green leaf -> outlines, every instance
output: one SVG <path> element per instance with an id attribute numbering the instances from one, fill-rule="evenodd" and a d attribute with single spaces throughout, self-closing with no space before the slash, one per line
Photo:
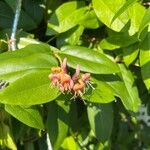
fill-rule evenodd
<path id="1" fill-rule="evenodd" d="M 20 49 L 26 47 L 27 45 L 34 44 L 40 44 L 42 43 L 36 40 L 32 38 L 34 37 L 30 38 L 32 37 L 20 37 L 19 40 L 18 44 L 17 42 L 18 49 Z"/>
<path id="2" fill-rule="evenodd" d="M 84 2 L 74 1 L 70 2 L 68 2 L 61 5 L 50 18 L 48 22 L 47 35 L 52 35 L 57 33 L 61 33 L 66 31 L 70 29 L 79 24 L 82 19 L 83 18 L 85 13 L 88 9 L 88 7 L 82 7 L 86 4 Z"/>
<path id="3" fill-rule="evenodd" d="M 76 143 L 73 137 L 71 136 L 66 138 L 65 137 L 63 144 L 62 143 L 61 148 L 65 149 L 66 150 L 78 150 L 77 144 Z"/>
<path id="4" fill-rule="evenodd" d="M 8 47 L 4 40 L 0 40 L 0 53 L 2 53 L 6 51 L 7 51 Z"/>
<path id="5" fill-rule="evenodd" d="M 116 18 L 117 18 L 130 7 L 138 0 L 127 0 L 125 4 L 117 11 L 112 20 L 111 23 L 113 23 Z"/>
<path id="6" fill-rule="evenodd" d="M 80 21 L 80 25 L 84 26 L 86 28 L 93 29 L 97 29 L 101 24 L 97 18 L 96 14 L 95 14 L 94 10 L 89 10 L 91 9 L 87 10 L 87 12 L 86 12 L 84 17 L 83 20 Z"/>
<path id="7" fill-rule="evenodd" d="M 107 141 L 107 139 L 108 141 L 111 135 L 113 124 L 113 112 L 112 105 L 110 104 L 92 104 L 87 107 L 88 117 L 91 128 L 93 131 L 95 135 L 98 140 L 103 142 L 103 143 Z"/>
<path id="8" fill-rule="evenodd" d="M 126 33 L 120 33 L 113 35 L 110 36 L 104 39 L 100 42 L 100 47 L 103 49 L 109 50 L 113 50 L 128 46 L 132 44 L 133 44 L 138 41 L 137 35 L 129 36 L 128 33 L 124 32 Z"/>
<path id="9" fill-rule="evenodd" d="M 145 7 L 138 3 L 133 4 L 131 7 L 128 8 L 128 12 L 130 20 L 130 27 L 128 31 L 129 31 L 129 34 L 130 36 L 133 35 L 139 31 L 139 27 L 143 18 L 144 15 L 146 11 Z"/>
<path id="10" fill-rule="evenodd" d="M 64 46 L 65 45 L 69 45 L 67 44 L 72 45 L 79 45 L 80 43 L 80 38 L 84 30 L 84 27 L 82 26 L 77 26 L 69 30 L 64 33 L 60 34 L 59 37 L 58 36 L 56 43 L 57 41 L 57 46 L 60 47 Z"/>
<path id="11" fill-rule="evenodd" d="M 150 25 L 150 9 L 149 7 L 146 11 L 141 23 L 139 29 L 138 35 L 140 36 L 141 32 L 143 31 L 146 26 Z"/>
<path id="12" fill-rule="evenodd" d="M 64 46 L 59 54 L 64 58 L 66 57 L 68 60 L 68 65 L 74 68 L 76 68 L 77 64 L 79 64 L 82 71 L 85 71 L 97 74 L 107 74 L 119 72 L 119 68 L 116 63 L 111 60 L 103 54 L 97 51 L 83 47 L 75 46 Z"/>
<path id="13" fill-rule="evenodd" d="M 50 55 L 51 53 L 50 47 L 48 45 L 44 44 L 32 44 L 34 45 L 29 45 L 22 49 L 18 50 L 14 52 L 8 52 L 0 54 L 0 80 L 6 80 L 9 82 L 15 81 L 16 79 L 20 78 L 25 75 L 33 71 L 47 70 L 48 71 L 53 66 L 57 66 L 57 62 L 55 58 Z"/>
<path id="14" fill-rule="evenodd" d="M 10 130 L 9 126 L 2 122 L 0 122 L 0 144 L 2 147 L 6 147 L 13 150 L 17 150 L 17 148 L 14 142 L 14 140 Z"/>
<path id="15" fill-rule="evenodd" d="M 96 103 L 108 103 L 114 100 L 115 100 L 114 95 L 113 89 L 106 83 L 99 80 L 96 80 L 98 79 L 92 77 L 91 80 L 93 84 L 91 85 L 95 88 L 93 89 L 92 90 L 88 92 L 88 91 L 86 92 L 84 98 L 85 96 L 85 99 L 91 102 Z"/>
<path id="16" fill-rule="evenodd" d="M 150 39 L 150 33 L 148 33 L 146 37 L 142 42 L 140 46 L 140 63 L 142 75 L 144 82 L 148 90 L 150 90 L 150 68 L 149 70 L 150 66 L 150 41 L 149 43 Z"/>
<path id="17" fill-rule="evenodd" d="M 8 5 L 1 1 L 0 2 L 0 27 L 3 28 L 10 28 L 12 24 L 13 20 L 13 13 L 11 9 Z"/>
<path id="18" fill-rule="evenodd" d="M 25 30 L 30 31 L 28 30 L 32 30 L 36 28 L 37 28 L 37 24 L 36 23 L 26 12 L 22 10 L 20 14 L 19 23 L 18 21 L 18 26 L 19 28 L 23 28 Z"/>
<path id="19" fill-rule="evenodd" d="M 11 105 L 5 105 L 5 110 L 14 117 L 25 124 L 31 127 L 39 129 L 44 129 L 44 123 L 43 125 L 42 117 L 38 109 L 36 109 L 38 108 L 34 106 L 30 107 L 17 106 Z"/>
<path id="20" fill-rule="evenodd" d="M 137 57 L 139 53 L 139 43 L 135 43 L 135 44 L 129 46 L 125 48 L 123 48 L 123 58 L 125 62 L 125 63 L 128 67 Z"/>
<path id="21" fill-rule="evenodd" d="M 35 1 L 31 0 L 26 0 L 24 1 L 23 2 L 23 7 L 25 11 L 34 21 L 34 23 L 35 21 L 37 25 L 42 21 L 44 14 L 44 8 L 41 7 L 42 3 L 44 5 L 42 2 L 44 1 L 40 0 L 37 1 L 33 0 Z"/>
<path id="22" fill-rule="evenodd" d="M 64 139 L 67 135 L 69 126 L 68 127 L 69 119 L 69 114 L 68 116 L 69 110 L 70 110 L 69 105 L 65 104 L 64 100 L 63 102 L 64 97 L 58 97 L 56 102 L 53 102 L 49 103 L 48 112 L 48 116 L 46 125 L 47 127 L 50 138 L 53 148 L 57 150 L 58 149 L 59 149 L 61 144 L 63 143 Z"/>
<path id="23" fill-rule="evenodd" d="M 111 75 L 99 77 L 99 81 L 100 79 L 106 82 L 111 86 L 114 91 L 115 96 L 119 97 L 123 104 L 127 110 L 130 110 L 134 112 L 137 112 L 141 103 L 141 100 L 140 100 L 137 87 L 136 87 L 134 78 L 131 72 L 124 67 L 123 65 L 119 65 L 121 70 L 120 77 L 116 75 Z"/>
<path id="24" fill-rule="evenodd" d="M 45 103 L 54 100 L 59 94 L 58 89 L 51 86 L 48 77 L 49 71 L 47 70 L 41 70 L 37 71 L 34 71 L 18 79 L 12 83 L 6 88 L 0 91 L 0 102 L 2 103 L 14 105 L 32 105 Z"/>
<path id="25" fill-rule="evenodd" d="M 5 2 L 10 6 L 8 7 L 12 8 L 13 12 L 15 13 L 16 8 L 17 0 L 5 0 Z"/>
<path id="26" fill-rule="evenodd" d="M 118 31 L 119 31 L 125 26 L 129 19 L 127 12 L 128 11 L 126 11 L 117 18 L 115 20 L 112 24 L 111 21 L 115 15 L 118 10 L 124 5 L 125 1 L 126 0 L 108 0 L 110 1 L 106 0 L 92 0 L 92 5 L 93 3 L 94 10 L 100 21 L 104 23 L 107 26 L 113 30 Z"/>
<path id="27" fill-rule="evenodd" d="M 138 111 L 139 107 L 141 103 L 141 101 L 139 97 L 138 90 L 135 84 L 134 78 L 131 72 L 128 70 L 122 65 L 120 65 L 121 74 L 124 84 L 125 89 L 123 91 L 123 88 L 121 88 L 122 92 L 124 92 L 125 96 L 127 96 L 127 95 L 129 96 L 125 98 L 127 99 L 122 98 L 124 99 L 121 98 L 122 96 L 124 97 L 122 94 L 121 96 L 120 94 L 121 97 L 120 97 L 121 99 L 126 108 L 135 112 Z"/>

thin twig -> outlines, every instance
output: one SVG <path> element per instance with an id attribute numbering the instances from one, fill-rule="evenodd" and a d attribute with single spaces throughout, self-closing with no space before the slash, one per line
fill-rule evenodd
<path id="1" fill-rule="evenodd" d="M 18 23 L 21 10 L 22 0 L 18 0 L 16 6 L 16 10 L 13 24 L 11 37 L 10 40 L 10 49 L 13 51 L 15 51 L 17 47 L 16 44 L 16 35 Z"/>

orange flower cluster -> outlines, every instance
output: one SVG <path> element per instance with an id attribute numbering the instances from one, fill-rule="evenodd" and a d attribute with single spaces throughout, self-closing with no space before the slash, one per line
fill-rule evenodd
<path id="1" fill-rule="evenodd" d="M 56 67 L 52 67 L 51 69 L 52 73 L 48 76 L 51 81 L 52 81 L 52 85 L 58 87 L 59 89 L 62 93 L 69 92 L 74 94 L 73 98 L 76 98 L 78 96 L 82 96 L 85 92 L 86 85 L 89 83 L 90 77 L 90 73 L 86 73 L 80 76 L 80 68 L 78 64 L 76 70 L 76 71 L 72 77 L 67 73 L 67 59 L 65 58 L 61 64 L 61 66 Z"/>

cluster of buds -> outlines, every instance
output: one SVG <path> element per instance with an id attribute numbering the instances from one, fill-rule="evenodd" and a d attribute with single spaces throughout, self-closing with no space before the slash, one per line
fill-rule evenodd
<path id="1" fill-rule="evenodd" d="M 52 67 L 51 70 L 51 74 L 48 75 L 50 76 L 48 76 L 51 81 L 53 86 L 58 87 L 60 91 L 64 94 L 65 93 L 71 93 L 75 96 L 72 97 L 75 98 L 78 96 L 82 96 L 85 92 L 85 90 L 89 82 L 90 78 L 90 73 L 87 73 L 80 75 L 80 68 L 78 64 L 75 72 L 73 76 L 72 77 L 68 74 L 67 69 L 67 59 L 65 58 L 61 64 L 61 66 L 56 67 Z"/>

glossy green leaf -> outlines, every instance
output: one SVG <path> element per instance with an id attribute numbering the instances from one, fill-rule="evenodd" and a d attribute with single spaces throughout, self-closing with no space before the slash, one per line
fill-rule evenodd
<path id="1" fill-rule="evenodd" d="M 141 23 L 139 29 L 138 35 L 140 36 L 141 32 L 143 31 L 146 26 L 150 25 L 150 8 L 148 8 L 145 13 Z"/>
<path id="2" fill-rule="evenodd" d="M 105 39 L 103 39 L 100 43 L 100 47 L 103 49 L 109 50 L 113 50 L 128 46 L 132 44 L 133 44 L 138 41 L 137 36 L 138 35 L 129 36 L 128 33 L 118 33 L 118 34 L 110 36 Z"/>
<path id="3" fill-rule="evenodd" d="M 34 71 L 18 79 L 12 83 L 6 88 L 0 91 L 0 102 L 2 103 L 14 105 L 32 105 L 45 103 L 54 100 L 59 94 L 58 89 L 51 86 L 48 77 L 49 71 L 47 70 L 41 70 L 37 71 Z"/>
<path id="4" fill-rule="evenodd" d="M 90 86 L 89 88 L 91 89 L 88 93 L 88 90 L 85 94 L 85 99 L 91 102 L 96 103 L 108 103 L 114 100 L 115 100 L 114 95 L 113 89 L 106 83 L 96 79 L 97 78 L 92 78 L 91 80 L 93 84 L 91 85 L 95 88 L 93 89 L 92 90 Z"/>
<path id="5" fill-rule="evenodd" d="M 121 74 L 124 84 L 126 92 L 122 89 L 121 88 L 122 92 L 125 92 L 123 93 L 128 94 L 128 99 L 126 96 L 126 99 L 122 99 L 121 97 L 121 99 L 126 108 L 136 112 L 136 110 L 137 112 L 141 103 L 141 101 L 139 97 L 138 90 L 135 84 L 134 78 L 131 72 L 128 70 L 122 65 L 120 65 Z"/>
<path id="6" fill-rule="evenodd" d="M 123 104 L 127 110 L 132 110 L 130 111 L 136 112 L 138 111 L 141 103 L 136 85 L 135 86 L 135 81 L 133 76 L 131 72 L 128 70 L 122 65 L 120 65 L 120 70 L 121 72 L 120 77 L 116 75 L 117 76 L 113 75 L 103 76 L 102 79 L 110 85 L 114 91 L 115 96 L 119 97 Z M 99 80 L 101 80 L 100 77 Z"/>
<path id="7" fill-rule="evenodd" d="M 129 31 L 129 34 L 130 36 L 133 35 L 139 31 L 139 28 L 144 15 L 146 11 L 145 7 L 138 3 L 133 4 L 131 7 L 128 8 L 128 13 L 130 20 L 130 27 L 128 31 Z"/>
<path id="8" fill-rule="evenodd" d="M 63 47 L 61 52 L 58 54 L 64 58 L 65 56 L 68 60 L 68 65 L 74 68 L 79 64 L 82 71 L 85 71 L 97 74 L 107 74 L 119 72 L 119 68 L 116 63 L 111 60 L 103 54 L 97 51 L 83 47 L 75 46 L 67 46 Z"/>
<path id="9" fill-rule="evenodd" d="M 113 30 L 118 31 L 119 31 L 125 26 L 129 19 L 127 12 L 128 11 L 126 11 L 117 18 L 115 20 L 112 24 L 111 21 L 115 15 L 118 10 L 125 4 L 125 0 L 92 0 L 92 5 L 93 3 L 94 10 L 100 21 L 104 23 L 107 26 Z"/>
<path id="10" fill-rule="evenodd" d="M 110 138 L 113 126 L 113 112 L 112 105 L 110 104 L 92 104 L 87 107 L 88 117 L 91 128 L 93 131 L 95 135 L 98 140 L 104 143 L 105 142 Z"/>
<path id="11" fill-rule="evenodd" d="M 55 58 L 50 55 L 51 53 L 50 47 L 48 45 L 42 44 L 32 44 L 34 45 L 29 45 L 26 47 L 22 49 L 18 50 L 14 52 L 8 52 L 1 54 L 0 55 L 0 80 L 6 80 L 10 82 L 11 82 L 33 71 L 45 70 L 49 71 L 52 66 L 56 66 L 57 64 L 57 62 Z"/>
<path id="12" fill-rule="evenodd" d="M 116 18 L 117 18 L 130 7 L 132 6 L 130 5 L 132 5 L 138 0 L 127 0 L 123 6 L 117 11 L 113 18 L 111 22 L 113 23 Z"/>
<path id="13" fill-rule="evenodd" d="M 57 46 L 60 47 L 64 46 L 65 45 L 69 45 L 67 44 L 72 45 L 79 45 L 80 43 L 80 38 L 84 30 L 84 27 L 82 26 L 77 26 L 73 28 L 64 33 L 60 34 L 59 37 L 58 36 L 56 43 L 57 41 Z"/>
<path id="14" fill-rule="evenodd" d="M 57 33 L 61 33 L 66 31 L 79 24 L 88 8 L 88 7 L 83 7 L 86 4 L 83 2 L 76 1 L 72 1 L 72 2 L 65 3 L 60 6 L 50 18 L 48 22 L 47 36 L 48 35 L 52 35 Z M 83 8 L 81 8 L 82 6 Z M 68 13 L 69 12 L 71 13 Z"/>
<path id="15" fill-rule="evenodd" d="M 139 43 L 135 43 L 135 44 L 129 46 L 125 48 L 123 48 L 123 58 L 126 65 L 129 66 L 137 57 L 139 53 Z"/>
<path id="16" fill-rule="evenodd" d="M 84 26 L 85 28 L 94 29 L 98 28 L 100 25 L 101 24 L 98 19 L 94 11 L 95 10 L 89 10 L 91 9 L 87 10 L 87 11 L 83 19 L 83 20 L 80 21 L 80 25 Z"/>
<path id="17" fill-rule="evenodd" d="M 54 149 L 59 149 L 61 144 L 62 144 L 64 140 L 67 135 L 69 126 L 68 127 L 69 119 L 69 114 L 68 116 L 69 110 L 69 105 L 65 104 L 64 100 L 63 102 L 64 97 L 59 97 L 56 102 L 53 102 L 49 104 L 48 111 L 48 116 L 46 126 L 48 130 L 49 138 L 50 136 L 50 141 Z"/>
<path id="18" fill-rule="evenodd" d="M 44 129 L 44 125 L 42 119 L 42 117 L 39 111 L 36 106 L 28 107 L 19 106 L 15 105 L 17 106 L 11 105 L 5 105 L 5 110 L 14 117 L 25 124 L 31 127 L 39 129 Z"/>
<path id="19" fill-rule="evenodd" d="M 148 90 L 150 90 L 150 68 L 149 70 L 150 66 L 150 33 L 148 33 L 146 37 L 142 42 L 140 46 L 140 63 L 142 75 L 144 82 Z"/>
<path id="20" fill-rule="evenodd" d="M 19 40 L 18 44 L 17 42 L 18 49 L 20 49 L 26 47 L 27 45 L 34 44 L 40 44 L 40 42 L 34 39 L 33 40 L 33 36 L 32 38 L 30 37 L 20 37 Z"/>

